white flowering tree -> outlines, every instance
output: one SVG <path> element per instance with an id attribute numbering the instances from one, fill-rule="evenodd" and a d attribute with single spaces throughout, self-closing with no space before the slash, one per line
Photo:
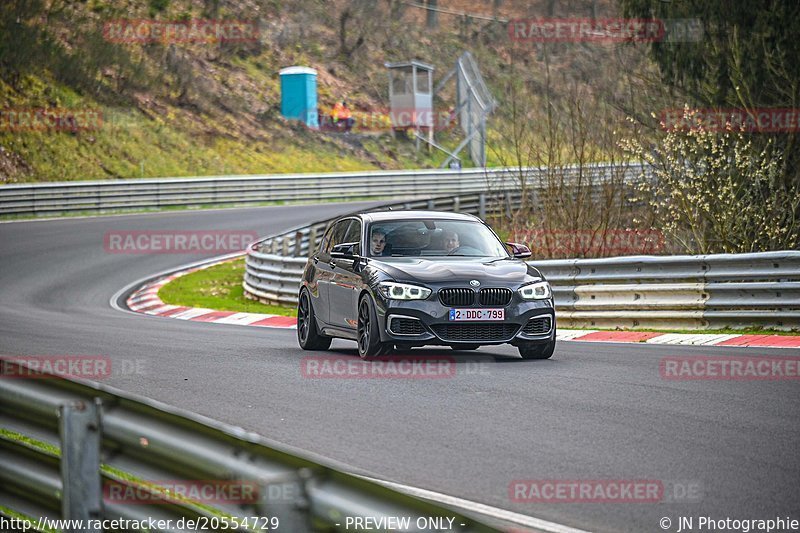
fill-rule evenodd
<path id="1" fill-rule="evenodd" d="M 646 146 L 636 139 L 626 139 L 621 142 L 622 148 L 652 166 L 652 175 L 642 181 L 641 192 L 653 208 L 660 227 L 668 239 L 688 253 L 735 253 L 793 249 L 800 249 L 800 185 L 784 180 L 786 158 L 773 141 L 763 142 L 759 148 L 754 147 L 751 136 L 758 133 L 746 133 L 728 124 L 720 128 L 706 128 L 687 106 L 681 123 L 688 127 L 672 128 L 664 134 L 659 145 Z"/>

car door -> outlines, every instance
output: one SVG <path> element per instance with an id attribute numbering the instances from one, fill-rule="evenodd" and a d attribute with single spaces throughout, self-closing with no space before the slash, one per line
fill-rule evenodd
<path id="1" fill-rule="evenodd" d="M 350 329 L 357 329 L 357 311 L 358 297 L 362 283 L 359 271 L 359 260 L 335 258 L 332 263 L 336 266 L 332 269 L 333 277 L 330 286 L 330 324 L 339 327 Z M 360 219 L 352 218 L 341 243 L 359 243 L 356 249 L 356 254 L 361 256 L 361 230 L 362 224 Z"/>
<path id="2" fill-rule="evenodd" d="M 341 243 L 351 220 L 347 219 L 335 223 L 330 227 L 323 238 L 320 248 L 316 255 L 312 257 L 316 270 L 316 279 L 318 292 L 318 296 L 314 304 L 314 310 L 319 321 L 323 323 L 330 324 L 330 305 L 331 293 L 330 289 L 334 274 L 334 267 L 335 263 L 330 256 L 330 251 L 334 245 Z"/>

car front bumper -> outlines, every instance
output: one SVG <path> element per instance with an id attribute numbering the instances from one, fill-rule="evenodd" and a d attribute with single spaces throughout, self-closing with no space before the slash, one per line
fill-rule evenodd
<path id="1" fill-rule="evenodd" d="M 449 313 L 451 308 L 442 304 L 435 293 L 425 300 L 388 300 L 381 297 L 377 297 L 377 309 L 382 341 L 411 346 L 436 345 L 488 345 L 534 343 L 546 343 L 554 340 L 556 328 L 553 299 L 537 300 L 522 300 L 516 293 L 507 306 L 487 306 L 453 307 L 460 309 L 503 308 L 505 312 L 505 321 L 454 322 L 449 320 Z M 417 320 L 422 327 L 402 327 L 413 324 L 400 319 Z M 530 324 L 528 333 L 525 326 Z"/>

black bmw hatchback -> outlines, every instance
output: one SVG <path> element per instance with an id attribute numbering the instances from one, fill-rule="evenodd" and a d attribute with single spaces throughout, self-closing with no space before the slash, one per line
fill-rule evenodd
<path id="1" fill-rule="evenodd" d="M 333 337 L 358 341 L 358 354 L 365 359 L 389 353 L 393 350 L 428 345 L 446 345 L 459 350 L 472 350 L 482 346 L 508 343 L 517 346 L 522 358 L 545 359 L 553 355 L 556 339 L 554 305 L 550 287 L 541 272 L 523 260 L 531 254 L 526 247 L 512 243 L 503 243 L 485 223 L 472 215 L 427 211 L 385 211 L 342 217 L 331 224 L 305 267 L 299 292 L 297 333 L 300 346 L 307 350 L 327 350 Z"/>

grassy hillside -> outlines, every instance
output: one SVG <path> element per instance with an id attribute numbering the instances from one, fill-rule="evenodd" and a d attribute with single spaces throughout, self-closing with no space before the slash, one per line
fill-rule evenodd
<path id="1" fill-rule="evenodd" d="M 535 45 L 511 43 L 504 23 L 440 12 L 437 29 L 425 29 L 426 11 L 399 0 L 151 0 L 133 3 L 125 0 L 6 0 L 0 7 L 0 109 L 56 108 L 99 111 L 103 123 L 88 130 L 11 131 L 0 127 L 0 183 L 12 182 L 251 173 L 326 171 L 439 166 L 446 156 L 439 152 L 416 151 L 410 139 L 394 139 L 386 132 L 358 132 L 348 135 L 310 130 L 281 118 L 278 70 L 289 65 L 306 65 L 318 69 L 319 103 L 324 110 L 345 97 L 358 112 L 384 110 L 388 104 L 385 62 L 416 58 L 436 65 L 435 84 L 451 69 L 463 50 L 472 50 L 500 106 L 490 123 L 490 164 L 508 163 L 513 157 L 512 141 L 502 135 L 511 119 L 509 99 L 524 97 L 528 120 L 538 128 L 544 111 L 543 94 L 559 96 L 578 84 L 589 98 L 627 99 L 629 91 L 608 67 L 620 59 L 620 47 L 569 45 L 552 48 L 544 55 Z M 163 21 L 199 19 L 247 20 L 259 25 L 259 39 L 245 42 L 113 43 L 103 35 L 104 23 L 120 19 L 153 19 Z M 612 1 L 440 1 L 438 6 L 452 11 L 509 18 L 535 15 L 588 16 L 593 5 L 599 16 L 617 14 Z M 435 106 L 443 110 L 453 105 L 453 81 L 438 95 Z M 457 131 L 437 133 L 437 142 L 452 148 L 461 140 Z M 525 91 L 509 91 L 520 84 Z"/>

